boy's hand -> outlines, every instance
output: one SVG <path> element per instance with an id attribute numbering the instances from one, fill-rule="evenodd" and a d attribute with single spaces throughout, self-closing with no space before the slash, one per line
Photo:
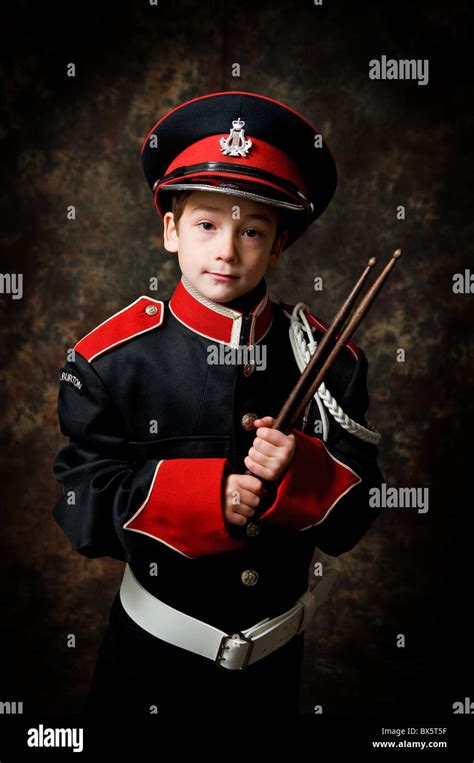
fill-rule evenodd
<path id="1" fill-rule="evenodd" d="M 263 487 L 261 480 L 251 475 L 232 473 L 227 476 L 224 486 L 224 503 L 223 512 L 225 520 L 231 524 L 240 525 L 245 525 L 248 518 L 255 514 L 255 507 L 259 505 L 260 501 L 260 496 L 268 493 L 267 489 Z"/>
<path id="2" fill-rule="evenodd" d="M 257 430 L 257 435 L 244 461 L 246 467 L 255 475 L 267 481 L 275 481 L 280 479 L 286 471 L 290 464 L 294 455 L 296 444 L 294 434 L 286 435 L 278 430 L 270 429 L 275 420 L 269 415 L 261 419 L 256 419 L 254 423 Z"/>
<path id="3" fill-rule="evenodd" d="M 246 525 L 247 519 L 255 515 L 255 508 L 260 505 L 262 496 L 267 496 L 269 491 L 263 487 L 262 481 L 259 477 L 269 482 L 279 480 L 287 469 L 294 455 L 296 444 L 294 434 L 286 435 L 280 431 L 266 428 L 272 426 L 274 419 L 269 416 L 256 420 L 257 436 L 244 461 L 247 468 L 252 471 L 252 475 L 248 475 L 232 473 L 226 477 L 224 488 L 224 504 L 223 513 L 227 522 L 237 525 Z"/>

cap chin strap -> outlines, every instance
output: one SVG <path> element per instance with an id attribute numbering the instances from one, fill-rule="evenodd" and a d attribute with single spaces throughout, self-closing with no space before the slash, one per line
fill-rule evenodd
<path id="1" fill-rule="evenodd" d="M 320 412 L 323 429 L 323 441 L 327 443 L 329 432 L 329 422 L 323 404 L 342 427 L 364 441 L 377 445 L 380 441 L 382 436 L 377 430 L 365 427 L 351 419 L 342 409 L 326 387 L 323 381 L 314 395 L 314 397 Z M 319 344 L 314 339 L 310 325 L 305 314 L 310 309 L 302 302 L 295 304 L 290 321 L 289 336 L 292 350 L 300 372 L 302 373 Z M 308 343 L 305 339 L 303 328 L 309 337 Z M 305 413 L 305 421 L 309 409 L 310 401 Z M 367 422 L 369 427 L 371 423 Z"/>

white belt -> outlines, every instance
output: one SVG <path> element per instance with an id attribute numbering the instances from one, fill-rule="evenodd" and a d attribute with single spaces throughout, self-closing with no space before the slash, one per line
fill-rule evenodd
<path id="1" fill-rule="evenodd" d="M 155 597 L 140 584 L 127 563 L 120 589 L 121 602 L 128 615 L 142 628 L 156 637 L 174 645 L 215 661 L 220 666 L 235 670 L 242 670 L 287 643 L 292 638 L 303 631 L 313 614 L 326 598 L 338 571 L 334 568 L 327 569 L 318 584 L 305 592 L 291 609 L 272 619 L 266 618 L 248 629 L 230 635 L 219 629 L 173 608 Z"/>

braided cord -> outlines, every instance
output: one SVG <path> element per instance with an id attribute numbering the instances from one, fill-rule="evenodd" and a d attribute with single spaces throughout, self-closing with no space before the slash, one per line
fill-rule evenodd
<path id="1" fill-rule="evenodd" d="M 320 410 L 323 427 L 323 440 L 327 441 L 329 427 L 326 412 L 322 406 L 321 401 L 337 422 L 345 429 L 364 441 L 374 444 L 379 444 L 382 435 L 374 428 L 367 428 L 351 419 L 343 410 L 322 382 L 315 394 L 314 398 Z M 302 373 L 319 344 L 314 339 L 311 328 L 304 311 L 309 309 L 302 301 L 295 305 L 291 317 L 289 335 L 293 352 L 300 371 Z M 305 338 L 303 329 L 305 329 L 309 339 L 308 343 Z M 370 423 L 367 419 L 367 425 L 371 427 Z"/>

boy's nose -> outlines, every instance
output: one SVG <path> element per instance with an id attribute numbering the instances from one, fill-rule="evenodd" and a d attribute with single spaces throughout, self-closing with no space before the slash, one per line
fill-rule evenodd
<path id="1" fill-rule="evenodd" d="M 221 241 L 218 255 L 220 259 L 227 261 L 234 261 L 237 259 L 238 255 L 235 239 L 233 235 L 226 235 Z"/>

